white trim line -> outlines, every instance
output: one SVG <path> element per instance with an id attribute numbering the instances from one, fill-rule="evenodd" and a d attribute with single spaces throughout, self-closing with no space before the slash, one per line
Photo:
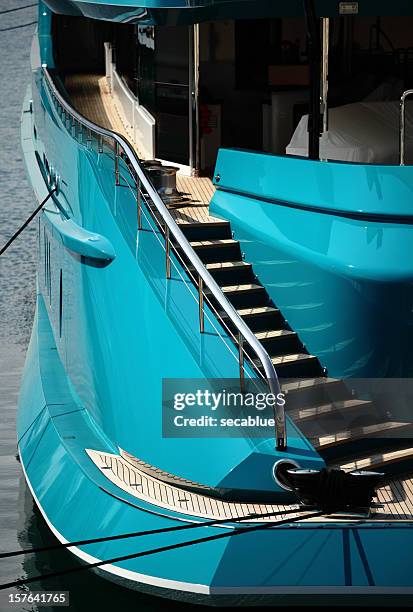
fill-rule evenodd
<path id="1" fill-rule="evenodd" d="M 330 595 L 334 594 L 341 595 L 356 595 L 360 594 L 371 595 L 413 595 L 413 587 L 380 587 L 372 586 L 368 587 L 348 586 L 335 587 L 327 586 L 302 586 L 252 587 L 211 587 L 204 585 L 171 580 L 142 574 L 107 564 L 95 569 L 103 570 L 109 573 L 131 581 L 167 589 L 207 595 L 305 595 Z M 19 448 L 18 451 L 22 470 L 31 493 L 45 521 L 52 532 L 61 543 L 69 543 L 64 537 L 53 525 L 49 520 L 34 492 L 25 469 Z M 71 547 L 67 549 L 87 563 L 95 563 L 101 560 L 86 553 L 76 547 Z"/>
<path id="2" fill-rule="evenodd" d="M 210 590 L 208 586 L 189 583 L 149 576 L 121 568 L 111 564 L 103 565 L 95 569 L 103 570 L 125 579 L 150 585 L 173 590 L 186 591 L 196 593 L 209 594 Z M 49 520 L 38 499 L 32 487 L 24 466 L 20 451 L 18 450 L 21 466 L 26 481 L 33 498 L 49 528 L 58 540 L 62 543 L 66 544 L 69 542 L 54 526 Z M 82 551 L 77 547 L 74 546 L 67 549 L 86 563 L 94 563 L 99 562 L 102 560 Z"/>

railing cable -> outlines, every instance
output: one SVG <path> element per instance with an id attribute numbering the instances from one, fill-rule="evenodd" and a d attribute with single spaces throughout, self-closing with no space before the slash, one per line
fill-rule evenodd
<path id="1" fill-rule="evenodd" d="M 205 537 L 163 546 L 152 549 L 130 554 L 76 566 L 68 569 L 35 576 L 6 583 L 0 584 L 0 590 L 3 590 L 24 585 L 38 581 L 59 577 L 88 569 L 98 568 L 99 567 L 120 562 L 139 558 L 204 543 L 237 536 L 247 533 L 268 529 L 296 522 L 300 520 L 306 520 L 327 515 L 323 510 L 302 515 L 294 519 L 288 518 L 251 527 L 237 528 L 230 532 L 221 533 Z"/>
<path id="2" fill-rule="evenodd" d="M 29 554 L 35 554 L 77 546 L 81 546 L 119 540 L 171 532 L 195 529 L 202 527 L 207 527 L 223 525 L 230 523 L 238 523 L 244 521 L 253 521 L 279 515 L 285 515 L 303 512 L 300 508 L 293 508 L 295 509 L 270 512 L 261 514 L 254 513 L 240 517 L 220 519 L 209 521 L 202 521 L 189 524 L 175 526 L 144 531 L 121 534 L 110 536 L 80 540 L 47 546 L 0 553 L 0 559 L 2 559 Z"/>
<path id="3" fill-rule="evenodd" d="M 43 73 L 46 86 L 53 103 L 57 108 L 61 107 L 63 111 L 71 116 L 74 121 L 99 135 L 99 139 L 108 138 L 117 143 L 116 152 L 117 152 L 115 170 L 119 170 L 120 158 L 125 157 L 133 170 L 134 177 L 141 187 L 141 194 L 146 192 L 162 220 L 162 224 L 180 248 L 185 256 L 189 261 L 195 272 L 204 282 L 204 289 L 208 288 L 211 294 L 226 314 L 244 340 L 254 351 L 262 365 L 270 391 L 276 396 L 281 392 L 276 371 L 268 353 L 245 322 L 239 315 L 234 307 L 229 301 L 192 247 L 153 185 L 148 178 L 132 145 L 121 135 L 105 128 L 98 126 L 71 107 L 55 85 L 47 67 L 43 67 Z M 275 417 L 276 427 L 276 445 L 278 450 L 286 450 L 286 432 L 284 408 L 277 405 Z M 169 260 L 167 260 L 167 273 L 169 269 Z"/>
<path id="4" fill-rule="evenodd" d="M 55 188 L 51 190 L 47 196 L 23 224 L 7 242 L 0 250 L 0 256 L 8 249 L 20 234 L 29 224 L 42 209 L 45 204 L 53 194 L 56 190 L 56 186 Z"/>

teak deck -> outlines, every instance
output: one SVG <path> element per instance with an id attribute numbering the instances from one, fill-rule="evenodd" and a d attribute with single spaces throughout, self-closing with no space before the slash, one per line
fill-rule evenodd
<path id="1" fill-rule="evenodd" d="M 213 496 L 204 494 L 180 487 L 178 477 L 175 485 L 160 477 L 160 470 L 153 470 L 152 474 L 148 473 L 147 465 L 123 451 L 118 455 L 87 449 L 87 454 L 105 476 L 120 488 L 135 497 L 161 507 L 184 514 L 209 519 L 221 519 L 247 517 L 252 514 L 261 514 L 274 513 L 274 516 L 269 516 L 258 519 L 250 519 L 251 521 L 268 522 L 289 517 L 293 519 L 299 517 L 297 504 L 293 505 L 251 503 L 226 501 Z M 375 508 L 368 520 L 377 521 L 413 521 L 413 478 L 405 476 L 390 481 L 377 491 L 377 501 L 381 506 Z M 339 515 L 333 518 L 311 519 L 317 522 L 358 520 L 358 518 Z M 146 466 L 144 472 L 141 465 Z"/>
<path id="2" fill-rule="evenodd" d="M 67 76 L 65 80 L 65 87 L 75 108 L 83 115 L 95 123 L 118 133 L 126 138 L 135 148 L 141 158 L 138 144 L 134 141 L 132 133 L 122 118 L 122 114 L 117 107 L 115 101 L 110 92 L 105 76 L 93 74 L 76 74 Z M 177 173 L 177 190 L 188 199 L 188 204 L 177 208 L 171 207 L 170 211 L 177 223 L 212 222 L 220 220 L 209 215 L 208 206 L 215 190 L 212 181 L 207 177 L 190 177 Z"/>

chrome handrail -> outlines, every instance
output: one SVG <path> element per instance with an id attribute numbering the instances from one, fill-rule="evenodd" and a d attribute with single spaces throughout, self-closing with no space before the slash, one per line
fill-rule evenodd
<path id="1" fill-rule="evenodd" d="M 403 92 L 400 101 L 399 131 L 399 165 L 405 165 L 405 102 L 407 97 L 413 94 L 413 89 L 410 89 Z"/>
<path id="2" fill-rule="evenodd" d="M 225 296 L 219 286 L 208 271 L 173 218 L 157 191 L 147 177 L 142 167 L 135 151 L 127 140 L 119 134 L 97 125 L 76 111 L 67 101 L 57 88 L 47 67 L 43 66 L 42 71 L 51 95 L 70 116 L 73 120 L 99 136 L 99 150 L 102 151 L 102 137 L 111 138 L 115 143 L 115 173 L 117 185 L 119 180 L 119 146 L 123 151 L 136 174 L 138 191 L 140 182 L 142 184 L 161 217 L 165 225 L 167 243 L 169 243 L 169 235 L 172 235 L 202 281 L 200 285 L 201 289 L 207 287 L 210 292 L 226 314 L 237 330 L 239 339 L 239 351 L 243 353 L 242 343 L 248 343 L 261 362 L 271 393 L 276 396 L 281 392 L 278 378 L 273 364 L 267 352 Z M 275 402 L 275 416 L 276 446 L 278 450 L 285 450 L 287 442 L 284 406 L 278 406 L 279 402 Z"/>

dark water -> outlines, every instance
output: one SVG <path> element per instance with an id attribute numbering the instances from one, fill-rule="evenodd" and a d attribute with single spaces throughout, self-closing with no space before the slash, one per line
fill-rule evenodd
<path id="1" fill-rule="evenodd" d="M 24 481 L 16 455 L 15 419 L 19 382 L 24 362 L 24 355 L 29 340 L 34 309 L 35 287 L 36 225 L 34 222 L 0 259 L 0 551 L 8 551 L 56 543 L 33 504 L 32 499 Z M 0 246 L 4 243 L 27 217 L 36 205 L 26 177 L 20 146 L 20 116 L 23 99 L 30 79 L 29 54 L 34 25 L 0 33 Z M 31 591 L 64 590 L 70 592 L 70 610 L 85 612 L 95 607 L 101 610 L 130 610 L 134 609 L 155 610 L 178 609 L 177 604 L 131 592 L 119 586 L 114 585 L 89 572 L 82 571 L 78 574 L 52 580 L 43 580 L 30 585 Z M 76 566 L 78 562 L 66 551 L 51 554 L 27 555 L 13 559 L 0 560 L 0 582 L 4 583 L 25 577 L 48 573 Z M 1 14 L 6 9 L 31 4 L 30 0 L 0 0 L 0 26 L 0 30 L 36 20 L 37 9 L 31 8 L 7 14 Z M 8 596 L 12 591 L 0 592 L 0 611 L 57 610 L 68 609 L 59 607 L 46 608 L 30 604 L 8 604 Z M 29 587 L 21 587 L 21 592 L 27 591 Z"/>

